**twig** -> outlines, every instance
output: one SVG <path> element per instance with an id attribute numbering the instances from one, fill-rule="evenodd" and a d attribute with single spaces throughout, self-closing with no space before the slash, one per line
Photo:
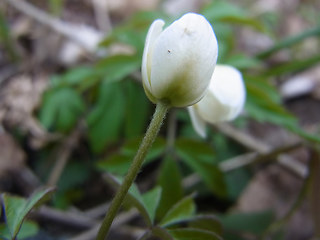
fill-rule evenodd
<path id="1" fill-rule="evenodd" d="M 93 49 L 92 45 L 87 43 L 84 39 L 86 38 L 83 38 L 79 37 L 79 33 L 78 29 L 74 25 L 61 21 L 61 20 L 50 15 L 40 9 L 37 8 L 27 2 L 23 0 L 5 0 L 6 2 L 18 10 L 27 15 L 31 17 L 41 23 L 47 26 L 76 43 L 88 52 L 92 53 L 95 49 Z"/>
<path id="2" fill-rule="evenodd" d="M 217 129 L 226 135 L 235 140 L 244 146 L 248 148 L 261 154 L 268 153 L 271 149 L 272 148 L 263 142 L 255 138 L 240 131 L 228 124 L 218 124 Z M 295 159 L 290 156 L 285 154 L 282 154 L 276 157 L 279 164 L 297 176 L 301 178 L 305 178 L 307 176 L 308 172 L 306 166 L 299 162 Z"/>
<path id="3" fill-rule="evenodd" d="M 266 160 L 277 158 L 277 157 L 285 152 L 287 152 L 297 148 L 301 146 L 300 142 L 283 147 L 274 149 L 262 154 L 261 154 L 254 152 L 247 153 L 227 160 L 223 161 L 219 164 L 219 168 L 224 172 L 228 172 L 257 162 L 267 161 Z M 187 177 L 183 179 L 183 187 L 188 188 L 196 184 L 200 181 L 200 177 L 196 174 L 192 174 Z"/>
<path id="4" fill-rule="evenodd" d="M 39 219 L 53 222 L 56 224 L 60 224 L 64 226 L 72 227 L 80 229 L 86 229 L 91 228 L 97 224 L 97 221 L 94 219 L 86 216 L 86 215 L 68 211 L 62 211 L 45 206 L 42 206 L 39 210 L 34 213 L 34 217 Z"/>
<path id="5" fill-rule="evenodd" d="M 88 210 L 84 212 L 83 213 L 88 217 L 96 219 L 101 217 L 104 216 L 105 212 L 108 210 L 110 203 L 108 202 L 103 204 Z"/>
<path id="6" fill-rule="evenodd" d="M 98 28 L 104 32 L 108 32 L 112 30 L 112 26 L 111 21 L 109 14 L 108 3 L 107 1 L 96 0 L 92 0 L 92 3 L 94 11 L 97 24 L 100 27 Z"/>
<path id="7" fill-rule="evenodd" d="M 20 185 L 25 195 L 29 195 L 33 192 L 39 187 L 41 186 L 41 183 L 37 176 L 35 175 L 31 169 L 25 166 L 22 168 L 20 168 L 13 171 L 14 173 L 14 181 L 19 185 Z"/>
<path id="8" fill-rule="evenodd" d="M 80 138 L 83 132 L 84 125 L 85 125 L 83 120 L 81 118 L 73 131 L 68 137 L 62 144 L 61 146 L 61 150 L 59 151 L 56 163 L 49 177 L 47 185 L 50 186 L 55 186 L 57 183 L 69 158 L 74 149 L 77 145 Z"/>
<path id="9" fill-rule="evenodd" d="M 129 221 L 135 217 L 139 215 L 138 214 L 137 210 L 133 208 L 133 209 L 127 212 L 119 214 L 113 223 L 111 227 L 111 230 Z M 89 230 L 79 235 L 69 239 L 70 240 L 90 240 L 95 239 L 96 236 L 100 227 L 100 223 L 96 225 Z"/>
<path id="10" fill-rule="evenodd" d="M 258 162 L 261 162 L 266 160 L 273 159 L 277 157 L 281 154 L 296 149 L 302 145 L 299 143 L 295 143 L 290 145 L 278 148 L 263 154 L 255 153 L 249 153 L 238 156 L 222 162 L 219 165 L 220 169 L 225 172 L 228 172 L 241 167 Z"/>

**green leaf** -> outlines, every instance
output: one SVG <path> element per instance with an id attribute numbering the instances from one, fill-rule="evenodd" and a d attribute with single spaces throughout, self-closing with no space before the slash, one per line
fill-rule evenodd
<path id="1" fill-rule="evenodd" d="M 153 160 L 161 155 L 164 151 L 166 146 L 166 140 L 160 137 L 157 137 L 148 153 L 146 157 L 146 162 Z M 142 140 L 142 138 L 140 137 L 139 137 L 128 140 L 123 147 L 122 152 L 125 154 L 130 154 L 134 156 L 136 153 L 139 147 Z"/>
<path id="2" fill-rule="evenodd" d="M 47 128 L 51 128 L 56 129 L 60 131 L 65 132 L 69 131 L 76 123 L 82 113 L 83 113 L 85 106 L 84 102 L 79 94 L 74 90 L 70 88 L 60 88 L 56 89 L 52 89 L 46 92 L 43 99 L 43 103 L 41 108 L 39 117 L 42 124 Z"/>
<path id="3" fill-rule="evenodd" d="M 20 197 L 11 196 L 7 194 L 2 194 L 3 203 L 4 211 L 5 209 L 6 222 L 10 235 L 14 239 L 17 235 L 25 218 L 30 211 L 50 199 L 54 191 L 54 188 L 49 188 L 37 191 L 33 194 L 26 200 Z"/>
<path id="4" fill-rule="evenodd" d="M 168 226 L 179 222 L 187 219 L 191 217 L 195 214 L 196 208 L 196 207 L 193 200 L 193 196 L 191 195 L 184 198 L 171 207 L 163 218 L 160 223 L 160 226 Z"/>
<path id="5" fill-rule="evenodd" d="M 319 136 L 315 134 L 311 134 L 302 129 L 298 124 L 294 123 L 292 124 L 287 124 L 284 126 L 288 128 L 287 129 L 298 135 L 308 141 L 316 143 L 320 143 L 320 138 Z"/>
<path id="6" fill-rule="evenodd" d="M 141 55 L 143 50 L 144 44 L 145 39 L 147 31 L 150 25 L 155 19 L 159 18 L 163 19 L 167 22 L 168 17 L 161 12 L 153 12 L 147 11 L 149 12 L 139 12 L 135 14 L 122 24 L 121 24 L 114 28 L 112 32 L 108 35 L 106 39 L 99 44 L 106 47 L 107 47 L 114 43 L 122 43 L 130 45 L 134 47 L 139 55 Z"/>
<path id="7" fill-rule="evenodd" d="M 274 219 L 272 212 L 268 211 L 264 212 L 248 213 L 233 213 L 223 216 L 220 217 L 221 222 L 225 229 L 228 231 L 236 232 L 241 233 L 252 233 L 257 235 L 262 234 L 273 221 Z"/>
<path id="8" fill-rule="evenodd" d="M 154 223 L 156 211 L 158 207 L 160 201 L 161 195 L 161 187 L 158 186 L 146 193 L 142 195 L 143 202 L 146 209 L 148 213 L 150 220 Z"/>
<path id="9" fill-rule="evenodd" d="M 160 227 L 157 225 L 153 227 L 152 228 L 152 235 L 158 237 L 163 240 L 174 240 L 174 239 L 169 233 L 167 229 Z"/>
<path id="10" fill-rule="evenodd" d="M 54 15 L 60 15 L 62 11 L 64 2 L 64 0 L 49 0 L 50 8 L 51 13 Z"/>
<path id="11" fill-rule="evenodd" d="M 137 136 L 141 136 L 145 131 L 147 127 L 147 122 L 149 119 L 149 107 L 150 105 L 148 100 L 141 85 L 134 82 L 130 79 L 129 81 L 125 81 L 125 93 L 127 98 L 126 104 L 125 127 L 125 133 L 128 138 L 132 138 Z"/>
<path id="12" fill-rule="evenodd" d="M 258 121 L 263 122 L 268 122 L 276 124 L 282 126 L 293 125 L 297 124 L 297 119 L 280 105 L 272 102 L 269 102 L 261 100 L 255 98 L 251 98 L 251 96 L 248 96 L 248 100 L 246 104 L 245 108 L 247 112 L 250 116 Z"/>
<path id="13" fill-rule="evenodd" d="M 7 224 L 2 223 L 1 225 L 0 223 L 0 239 L 7 240 L 11 239 L 11 236 L 9 231 L 6 225 Z"/>
<path id="14" fill-rule="evenodd" d="M 258 21 L 250 16 L 248 12 L 241 8 L 236 6 L 235 4 L 230 3 L 226 1 L 216 0 L 217 1 L 212 1 L 202 12 L 202 13 L 209 21 L 214 23 L 217 22 L 224 22 L 228 23 L 237 24 L 247 25 L 253 27 L 258 30 L 263 31 L 264 31 L 264 27 Z"/>
<path id="15" fill-rule="evenodd" d="M 264 79 L 260 77 L 253 76 L 249 76 L 245 75 L 247 94 L 246 111 L 250 116 L 258 121 L 264 122 L 268 122 L 282 126 L 309 141 L 319 143 L 320 139 L 319 137 L 306 132 L 300 127 L 296 118 L 289 112 L 283 107 L 281 97 L 276 88 L 271 85 Z"/>
<path id="16" fill-rule="evenodd" d="M 78 66 L 80 67 L 76 67 L 69 70 L 65 73 L 61 75 L 56 75 L 51 78 L 51 86 L 54 87 L 71 87 L 81 85 L 83 82 L 91 80 L 92 82 L 92 78 L 96 77 L 97 74 L 92 67 L 84 66 Z"/>
<path id="17" fill-rule="evenodd" d="M 71 189 L 75 189 L 78 186 L 86 181 L 90 176 L 90 171 L 89 166 L 79 161 L 75 162 L 73 162 L 68 164 L 65 168 L 59 180 L 58 184 L 58 188 L 59 192 L 63 192 Z"/>
<path id="18" fill-rule="evenodd" d="M 135 138 L 127 141 L 125 143 L 120 150 L 120 151 L 110 156 L 105 159 L 98 161 L 96 165 L 98 169 L 114 174 L 122 176 L 127 172 L 136 153 L 141 142 L 141 138 Z M 165 139 L 158 137 L 149 151 L 144 162 L 144 165 L 157 158 L 162 154 L 165 148 Z"/>
<path id="19" fill-rule="evenodd" d="M 177 139 L 176 144 L 177 149 L 182 151 L 186 154 L 190 155 L 191 156 L 196 156 L 204 162 L 211 163 L 215 160 L 212 159 L 214 159 L 215 153 L 211 146 L 205 142 L 186 138 L 181 138 Z"/>
<path id="20" fill-rule="evenodd" d="M 98 100 L 95 106 L 89 114 L 87 118 L 89 139 L 92 150 L 97 153 L 102 152 L 107 145 L 111 142 L 116 140 L 119 136 L 121 131 L 124 118 L 125 108 L 125 101 L 122 89 L 119 83 L 113 83 L 103 82 L 101 85 Z"/>
<path id="21" fill-rule="evenodd" d="M 180 200 L 183 196 L 182 179 L 180 171 L 177 164 L 175 160 L 170 157 L 166 157 L 162 162 L 159 175 L 158 182 L 162 189 L 162 194 L 159 206 L 157 212 L 157 217 L 161 219 L 170 208 L 172 206 Z"/>
<path id="22" fill-rule="evenodd" d="M 190 168 L 197 172 L 204 181 L 211 191 L 219 197 L 224 198 L 227 196 L 227 190 L 226 185 L 223 174 L 219 168 L 214 162 L 214 155 L 211 149 L 206 143 L 183 139 L 177 139 L 176 144 L 176 149 L 179 156 Z"/>
<path id="23" fill-rule="evenodd" d="M 253 96 L 257 99 L 260 99 L 260 101 L 272 102 L 276 103 L 281 104 L 282 99 L 276 87 L 270 84 L 267 78 L 263 78 L 258 76 L 254 76 L 244 75 L 245 82 L 246 84 L 246 88 L 249 96 Z"/>
<path id="24" fill-rule="evenodd" d="M 133 156 L 131 155 L 126 155 L 121 153 L 117 153 L 110 156 L 105 159 L 98 161 L 96 165 L 99 170 L 108 172 L 112 174 L 123 176 L 127 173 L 133 158 Z"/>
<path id="25" fill-rule="evenodd" d="M 144 219 L 147 225 L 151 227 L 153 222 L 152 218 L 150 217 L 153 217 L 149 215 L 149 210 L 152 214 L 152 207 L 150 204 L 148 207 L 146 206 L 143 198 L 138 188 L 135 184 L 131 185 L 131 186 L 125 199 L 124 205 L 132 207 L 133 206 L 137 208 L 141 215 Z M 105 174 L 104 176 L 106 181 L 112 186 L 117 189 L 121 186 L 122 180 L 122 178 L 117 178 L 109 174 Z M 160 190 L 155 190 L 156 192 L 155 193 L 151 193 L 151 195 L 156 193 Z M 150 199 L 146 199 L 147 201 Z"/>
<path id="26" fill-rule="evenodd" d="M 106 58 L 98 62 L 95 67 L 94 70 L 98 72 L 99 75 L 105 79 L 105 81 L 109 82 L 113 82 L 121 80 L 125 77 L 129 75 L 131 73 L 139 69 L 141 62 L 140 56 L 122 55 L 115 55 Z"/>
<path id="27" fill-rule="evenodd" d="M 203 230 L 199 229 L 187 228 L 179 228 L 181 229 L 177 229 L 169 230 L 169 233 L 177 240 L 221 240 L 223 239 L 216 234 L 210 231 Z"/>
<path id="28" fill-rule="evenodd" d="M 188 221 L 188 226 L 191 228 L 195 229 L 199 229 L 209 231 L 214 233 L 218 235 L 222 235 L 223 230 L 221 222 L 219 221 L 217 217 L 210 215 L 198 215 Z"/>
<path id="29" fill-rule="evenodd" d="M 253 77 L 245 76 L 246 81 L 247 95 L 246 110 L 249 115 L 259 121 L 264 122 L 269 122 L 283 126 L 287 125 L 296 124 L 297 122 L 296 118 L 285 109 L 281 103 L 281 98 L 279 94 L 276 89 L 265 80 L 259 77 Z"/>
<path id="30" fill-rule="evenodd" d="M 285 74 L 293 74 L 293 73 L 301 71 L 311 67 L 319 63 L 320 59 L 320 55 L 318 54 L 315 55 L 310 57 L 310 58 L 300 60 L 294 60 L 290 59 L 290 61 L 279 65 L 279 64 L 271 68 L 264 73 L 265 76 L 277 76 Z"/>
<path id="31" fill-rule="evenodd" d="M 36 223 L 29 221 L 24 221 L 18 234 L 17 239 L 23 239 L 28 238 L 34 236 L 38 233 L 39 229 L 38 225 Z"/>
<path id="32" fill-rule="evenodd" d="M 291 36 L 287 38 L 277 42 L 275 45 L 265 51 L 261 52 L 257 57 L 262 59 L 267 57 L 271 55 L 276 52 L 285 48 L 288 48 L 295 44 L 299 43 L 307 38 L 311 37 L 315 37 L 320 35 L 320 27 L 314 27 L 316 28 L 308 29 L 303 32 L 293 36 Z"/>
<path id="33" fill-rule="evenodd" d="M 250 182 L 251 178 L 252 180 L 252 175 L 248 169 L 241 168 L 233 171 L 231 171 L 225 174 L 226 183 L 228 187 L 228 199 L 232 200 L 233 201 L 237 201 L 243 191 Z"/>
<path id="34" fill-rule="evenodd" d="M 244 54 L 232 54 L 232 56 L 225 60 L 224 63 L 235 67 L 236 68 L 241 70 L 243 69 L 254 68 L 258 68 L 261 66 L 261 62 L 257 59 L 243 55 Z"/>
<path id="35" fill-rule="evenodd" d="M 29 221 L 24 221 L 24 222 L 21 227 L 17 236 L 17 239 L 23 239 L 31 237 L 37 234 L 39 230 L 39 228 L 37 224 L 33 222 Z M 7 240 L 11 239 L 11 236 L 6 224 L 0 224 L 0 238 L 3 239 Z"/>

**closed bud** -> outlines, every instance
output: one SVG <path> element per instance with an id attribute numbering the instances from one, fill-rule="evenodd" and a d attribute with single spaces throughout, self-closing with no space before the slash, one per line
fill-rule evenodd
<path id="1" fill-rule="evenodd" d="M 236 68 L 226 65 L 217 65 L 214 71 L 208 90 L 203 98 L 196 104 L 188 108 L 191 118 L 193 126 L 197 133 L 205 138 L 205 128 L 206 122 L 213 124 L 225 121 L 229 121 L 235 119 L 239 115 L 243 108 L 245 102 L 246 94 L 245 88 L 241 73 Z"/>
<path id="2" fill-rule="evenodd" d="M 148 32 L 145 44 L 142 63 L 142 78 L 145 91 L 150 100 L 155 103 L 163 102 L 173 107 L 184 107 L 189 106 L 199 101 L 203 96 L 209 84 L 216 63 L 218 51 L 217 41 L 213 30 L 209 22 L 201 15 L 189 12 L 163 30 L 164 20 L 157 20 L 153 22 Z"/>

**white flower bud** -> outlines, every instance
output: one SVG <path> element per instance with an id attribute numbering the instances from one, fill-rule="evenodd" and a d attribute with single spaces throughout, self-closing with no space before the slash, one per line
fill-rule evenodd
<path id="1" fill-rule="evenodd" d="M 226 65 L 217 65 L 214 71 L 208 90 L 203 98 L 196 104 L 188 108 L 193 126 L 197 133 L 203 137 L 205 137 L 205 123 L 207 122 L 213 124 L 224 121 L 229 121 L 235 119 L 239 115 L 243 108 L 245 102 L 246 94 L 245 88 L 241 73 L 236 68 Z"/>
<path id="2" fill-rule="evenodd" d="M 146 93 L 150 100 L 155 103 L 162 101 L 173 107 L 182 107 L 189 106 L 199 101 L 203 96 L 209 84 L 217 59 L 218 47 L 216 38 L 213 30 L 209 22 L 201 15 L 189 12 L 163 30 L 164 20 L 157 20 L 153 22 L 148 32 L 145 44 L 142 63 L 142 73 L 143 85 Z"/>

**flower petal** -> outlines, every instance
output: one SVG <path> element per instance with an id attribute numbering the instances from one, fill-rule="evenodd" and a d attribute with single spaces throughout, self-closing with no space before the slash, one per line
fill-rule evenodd
<path id="1" fill-rule="evenodd" d="M 156 40 L 161 33 L 164 25 L 165 24 L 163 20 L 159 19 L 153 22 L 150 27 L 148 31 L 146 39 L 145 44 L 142 61 L 142 70 L 141 68 L 142 74 L 142 78 L 144 87 L 147 88 L 148 92 L 150 92 L 151 88 L 150 81 L 151 65 L 151 61 L 154 44 Z"/>
<path id="2" fill-rule="evenodd" d="M 198 109 L 199 113 L 204 120 L 213 124 L 219 122 L 232 120 L 238 116 L 242 110 L 245 102 L 246 94 L 245 88 L 241 73 L 235 68 L 231 66 L 225 65 L 217 65 L 211 80 L 208 91 L 204 98 L 199 102 L 197 104 Z"/>
<path id="3" fill-rule="evenodd" d="M 190 13 L 185 15 L 173 23 L 161 33 L 154 44 L 151 67 L 151 91 L 157 99 L 162 99 L 168 101 L 172 106 L 179 107 L 184 107 L 193 104 L 198 101 L 203 97 L 204 93 L 208 86 L 216 63 L 218 51 L 218 47 L 216 38 L 212 28 L 208 21 L 202 16 L 194 13 Z"/>
<path id="4" fill-rule="evenodd" d="M 198 113 L 196 108 L 198 107 L 195 105 L 194 105 L 192 106 L 187 107 L 191 120 L 193 127 L 198 134 L 202 137 L 205 138 L 206 136 L 206 124 L 204 120 L 202 118 Z"/>

